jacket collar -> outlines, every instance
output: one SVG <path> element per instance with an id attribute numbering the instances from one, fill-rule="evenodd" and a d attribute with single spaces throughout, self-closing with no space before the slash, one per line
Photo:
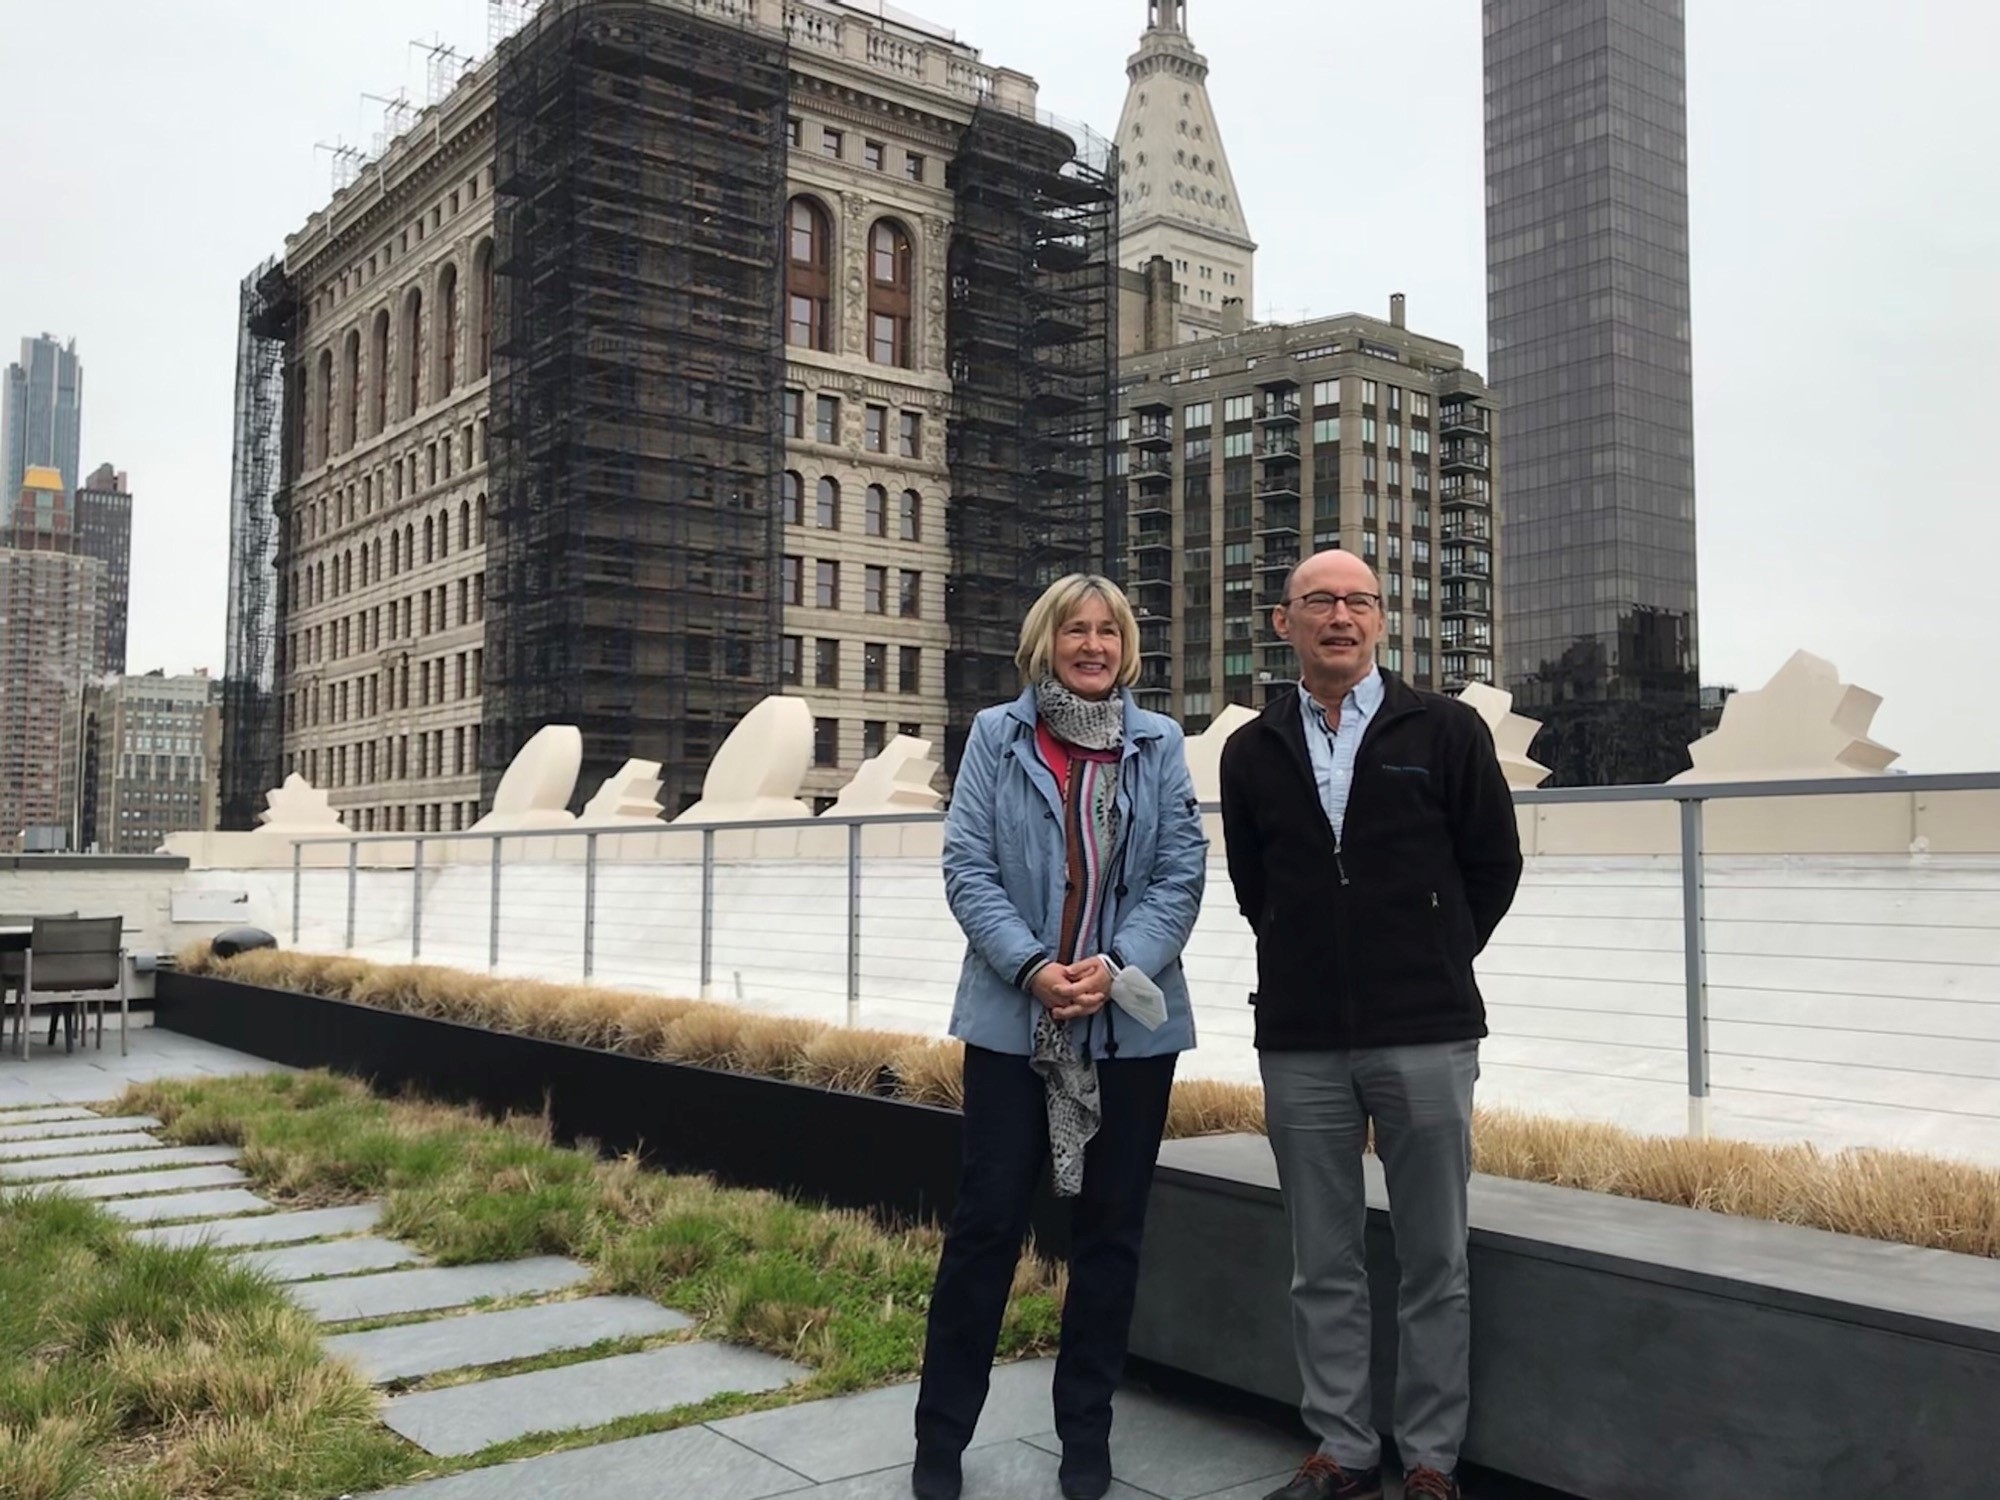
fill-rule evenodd
<path id="1" fill-rule="evenodd" d="M 1383 701 L 1371 720 L 1370 729 L 1408 713 L 1426 711 L 1424 698 L 1396 674 L 1385 668 L 1379 668 L 1379 674 L 1383 687 Z M 1289 738 L 1288 729 L 1300 728 L 1299 695 L 1296 691 L 1273 692 L 1260 716 L 1263 725 Z M 1302 749 L 1304 741 L 1303 730 L 1296 736 Z"/>

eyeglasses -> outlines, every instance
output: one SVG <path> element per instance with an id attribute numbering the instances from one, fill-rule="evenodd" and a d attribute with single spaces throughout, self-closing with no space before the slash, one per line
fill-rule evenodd
<path id="1" fill-rule="evenodd" d="M 1338 606 L 1345 604 L 1352 617 L 1367 617 L 1381 608 L 1382 595 L 1366 592 L 1352 592 L 1345 594 L 1325 592 L 1314 592 L 1281 601 L 1282 606 L 1308 616 L 1330 616 Z"/>

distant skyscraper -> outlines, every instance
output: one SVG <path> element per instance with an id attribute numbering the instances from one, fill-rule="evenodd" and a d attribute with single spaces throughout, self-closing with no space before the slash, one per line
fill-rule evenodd
<path id="1" fill-rule="evenodd" d="M 100 560 L 105 566 L 104 626 L 106 635 L 99 671 L 108 675 L 123 674 L 127 668 L 127 629 L 130 569 L 131 495 L 126 475 L 107 463 L 94 470 L 77 493 L 74 520 L 77 552 Z"/>
<path id="2" fill-rule="evenodd" d="M 1683 0 L 1484 0 L 1490 374 L 1507 427 L 1507 502 L 1504 525 L 1504 676 L 1519 709 L 1546 724 L 1533 750 L 1563 785 L 1658 781 L 1684 767 L 1699 718 Z"/>
<path id="3" fill-rule="evenodd" d="M 1129 271 L 1142 271 L 1156 255 L 1170 261 L 1180 292 L 1179 320 L 1186 338 L 1237 330 L 1253 310 L 1254 244 L 1207 91 L 1208 61 L 1194 46 L 1188 33 L 1186 0 L 1147 0 L 1147 24 L 1138 50 L 1128 61 L 1129 88 L 1117 135 L 1121 169 L 1119 265 Z"/>
<path id="4" fill-rule="evenodd" d="M 80 422 L 82 370 L 73 339 L 66 347 L 47 334 L 22 340 L 20 361 L 7 368 L 0 428 L 4 428 L 4 489 L 0 489 L 0 500 L 9 508 L 22 490 L 28 468 L 36 465 L 58 470 L 64 491 L 74 491 L 80 481 Z"/>

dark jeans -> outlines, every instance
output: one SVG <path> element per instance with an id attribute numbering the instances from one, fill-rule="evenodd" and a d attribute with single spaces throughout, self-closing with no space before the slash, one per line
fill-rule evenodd
<path id="1" fill-rule="evenodd" d="M 983 1406 L 1007 1300 L 1028 1225 L 1032 1198 L 1049 1152 L 1045 1086 L 1024 1057 L 966 1048 L 964 1145 L 960 1195 L 948 1229 L 932 1299 L 916 1423 L 917 1441 L 926 1447 L 960 1452 L 969 1445 Z M 1178 1058 L 1172 1056 L 1099 1061 L 1103 1124 L 1087 1148 L 1083 1189 L 1073 1204 L 1070 1276 L 1054 1383 L 1055 1426 L 1065 1446 L 1089 1448 L 1109 1441 L 1112 1397 L 1124 1369 L 1149 1192 Z"/>

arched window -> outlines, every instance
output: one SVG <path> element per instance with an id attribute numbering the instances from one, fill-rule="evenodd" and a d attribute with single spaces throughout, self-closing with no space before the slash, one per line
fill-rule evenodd
<path id="1" fill-rule="evenodd" d="M 403 537 L 405 564 L 408 571 L 414 571 L 417 565 L 416 536 L 414 523 L 405 525 Z"/>
<path id="2" fill-rule="evenodd" d="M 487 500 L 485 494 L 481 493 L 476 497 L 475 520 L 475 541 L 482 545 L 486 542 L 487 519 Z"/>
<path id="3" fill-rule="evenodd" d="M 901 495 L 899 521 L 899 540 L 915 542 L 922 540 L 922 498 L 916 490 L 907 490 Z"/>
<path id="4" fill-rule="evenodd" d="M 318 445 L 316 460 L 320 465 L 330 461 L 332 454 L 332 421 L 335 408 L 333 385 L 334 381 L 334 360 L 332 350 L 321 350 L 318 362 L 315 393 L 317 418 L 316 429 Z"/>
<path id="5" fill-rule="evenodd" d="M 403 324 L 404 368 L 406 379 L 406 397 L 405 416 L 413 416 L 421 405 L 423 360 L 422 295 L 420 288 L 412 288 L 405 299 Z"/>
<path id="6" fill-rule="evenodd" d="M 383 557 L 381 540 L 379 538 L 374 541 L 372 548 L 372 581 L 378 584 L 383 581 Z"/>
<path id="7" fill-rule="evenodd" d="M 461 501 L 459 513 L 459 547 L 462 552 L 471 546 L 471 503 Z"/>
<path id="8" fill-rule="evenodd" d="M 341 564 L 341 582 L 340 591 L 343 595 L 352 593 L 354 586 L 353 553 L 351 549 L 343 552 Z"/>
<path id="9" fill-rule="evenodd" d="M 494 289 L 493 242 L 489 239 L 481 242 L 475 252 L 474 265 L 474 378 L 484 377 L 490 373 L 493 341 Z"/>
<path id="10" fill-rule="evenodd" d="M 440 561 L 449 556 L 451 527 L 449 509 L 440 513 L 437 519 L 437 555 Z"/>
<path id="11" fill-rule="evenodd" d="M 794 471 L 785 471 L 782 477 L 782 520 L 783 524 L 798 525 L 803 524 L 803 480 L 801 475 Z"/>
<path id="12" fill-rule="evenodd" d="M 876 223 L 870 233 L 869 314 L 869 353 L 874 363 L 908 368 L 911 364 L 910 334 L 912 306 L 912 251 L 909 237 L 898 224 L 886 220 Z"/>
<path id="13" fill-rule="evenodd" d="M 385 430 L 387 423 L 387 399 L 390 381 L 389 348 L 391 318 L 388 308 L 382 308 L 375 316 L 370 355 L 372 395 L 371 434 L 378 435 Z"/>
<path id="14" fill-rule="evenodd" d="M 322 562 L 315 565 L 314 576 L 314 604 L 325 603 L 326 595 L 325 564 Z"/>
<path id="15" fill-rule="evenodd" d="M 350 329 L 345 338 L 342 375 L 343 415 L 341 438 L 343 451 L 352 448 L 360 437 L 360 411 L 361 403 L 360 374 L 361 343 L 359 329 Z"/>
<path id="16" fill-rule="evenodd" d="M 882 538 L 887 536 L 887 490 L 881 485 L 870 485 L 866 491 L 865 512 L 865 533 L 871 537 Z"/>
<path id="17" fill-rule="evenodd" d="M 458 276 L 455 264 L 447 263 L 440 273 L 438 283 L 438 316 L 441 320 L 438 332 L 439 379 L 436 390 L 439 399 L 450 394 L 456 387 L 457 361 L 457 342 L 459 327 L 459 299 Z"/>
<path id="18" fill-rule="evenodd" d="M 425 564 L 430 564 L 435 560 L 434 539 L 434 521 L 427 516 L 423 533 L 424 540 L 423 553 L 423 560 Z"/>
<path id="19" fill-rule="evenodd" d="M 788 226 L 789 260 L 787 275 L 787 340 L 791 345 L 823 351 L 832 349 L 831 288 L 831 226 L 825 211 L 813 200 L 801 197 L 790 201 Z"/>
<path id="20" fill-rule="evenodd" d="M 840 521 L 840 486 L 832 477 L 823 477 L 819 482 L 817 490 L 816 525 L 823 529 L 839 530 Z"/>
<path id="21" fill-rule="evenodd" d="M 401 538 L 400 532 L 392 531 L 390 537 L 390 550 L 389 557 L 390 577 L 394 578 L 400 576 L 403 564 Z"/>

